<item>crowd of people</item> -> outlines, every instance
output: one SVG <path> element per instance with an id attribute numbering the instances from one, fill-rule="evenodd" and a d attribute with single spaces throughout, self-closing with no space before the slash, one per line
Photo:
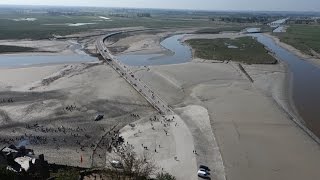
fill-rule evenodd
<path id="1" fill-rule="evenodd" d="M 74 111 L 78 109 L 76 105 L 70 105 L 66 106 L 65 110 L 70 111 L 70 112 Z"/>
<path id="2" fill-rule="evenodd" d="M 76 128 L 65 127 L 62 125 L 58 127 L 46 127 L 37 123 L 33 124 L 26 124 L 25 127 L 26 129 L 33 130 L 36 132 L 49 133 L 61 133 L 65 134 L 70 133 L 70 135 L 75 136 L 79 136 L 81 135 L 76 133 L 84 132 L 86 129 L 87 128 L 82 128 L 79 126 Z"/>
<path id="3" fill-rule="evenodd" d="M 106 151 L 113 152 L 111 151 L 124 152 L 129 148 L 133 150 L 134 146 L 125 141 L 123 137 L 120 134 L 119 130 L 111 130 L 106 132 L 105 128 L 100 127 L 100 130 L 104 132 L 105 134 L 99 142 L 95 142 L 91 141 L 92 135 L 88 133 L 86 127 L 76 126 L 78 127 L 70 127 L 62 125 L 56 126 L 52 124 L 48 125 L 36 123 L 29 123 L 25 125 L 26 132 L 22 135 L 16 137 L 12 136 L 0 138 L 0 143 L 5 144 L 17 144 L 22 141 L 27 141 L 29 145 L 49 145 L 54 147 L 58 150 L 62 147 L 66 145 L 76 145 L 76 152 L 81 154 L 81 151 L 86 151 L 89 149 L 93 151 L 93 156 L 97 155 L 100 159 L 104 159 Z M 168 137 L 169 133 L 168 128 L 174 120 L 176 118 L 173 116 L 155 115 L 149 118 L 150 123 L 153 130 L 159 129 L 163 129 L 164 132 Z M 157 145 L 157 147 L 148 147 L 146 142 L 146 144 L 142 144 L 143 149 L 149 151 L 153 151 L 157 153 L 160 151 L 160 144 Z M 133 113 L 129 114 L 133 118 L 140 118 L 140 115 Z M 68 106 L 68 109 L 71 111 L 77 107 L 75 106 Z M 17 134 L 17 130 L 13 129 L 12 132 L 13 134 Z M 143 132 L 138 128 L 138 134 Z M 163 127 L 155 125 L 161 123 Z M 99 153 L 95 150 L 99 149 Z M 131 128 L 135 129 L 134 126 Z M 174 124 L 177 126 L 177 123 Z"/>
<path id="4" fill-rule="evenodd" d="M 87 133 L 85 133 L 87 128 L 78 126 L 76 128 L 66 127 L 62 125 L 57 127 L 49 127 L 45 125 L 41 125 L 38 123 L 31 123 L 25 125 L 26 132 L 22 135 L 12 136 L 4 137 L 3 135 L 0 139 L 0 143 L 8 145 L 13 144 L 17 145 L 23 141 L 27 142 L 26 146 L 27 145 L 50 145 L 55 146 L 58 150 L 64 144 L 74 144 L 79 146 L 83 152 L 85 147 L 92 147 L 92 144 L 85 143 L 87 144 L 82 143 L 85 138 L 89 139 L 92 137 Z M 14 128 L 11 132 L 16 135 L 17 131 Z M 65 136 L 61 136 L 62 133 Z"/>
<path id="5" fill-rule="evenodd" d="M 174 123 L 174 126 L 177 127 L 178 125 L 178 123 L 173 120 L 175 120 L 175 116 L 155 115 L 151 117 L 149 117 L 149 119 L 150 125 L 152 130 L 160 130 L 162 129 L 166 136 L 170 136 L 168 127 L 169 128 L 171 125 L 171 123 Z M 153 152 L 157 153 L 159 152 L 161 147 L 162 147 L 160 144 L 156 145 L 152 145 L 152 147 L 148 146 L 147 144 L 151 145 L 147 142 L 148 143 L 141 143 L 141 147 L 146 151 L 155 151 Z M 132 129 L 132 130 L 136 131 L 137 130 L 139 132 L 134 133 L 134 136 L 137 137 L 139 137 L 137 136 L 143 132 L 139 129 L 135 129 L 136 126 L 131 125 Z M 161 124 L 161 126 L 157 126 L 157 122 Z"/>
<path id="6" fill-rule="evenodd" d="M 0 103 L 13 103 L 13 101 L 14 103 L 13 98 L 2 98 L 0 101 Z"/>

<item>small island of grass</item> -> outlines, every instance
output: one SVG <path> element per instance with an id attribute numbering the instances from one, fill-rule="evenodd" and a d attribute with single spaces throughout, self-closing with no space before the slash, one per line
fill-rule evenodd
<path id="1" fill-rule="evenodd" d="M 271 56 L 261 43 L 251 37 L 241 37 L 234 39 L 223 38 L 217 39 L 193 39 L 185 41 L 193 48 L 194 52 L 194 56 L 202 59 L 213 60 L 228 60 L 240 62 L 248 64 L 274 64 L 278 61 L 272 56 Z"/>

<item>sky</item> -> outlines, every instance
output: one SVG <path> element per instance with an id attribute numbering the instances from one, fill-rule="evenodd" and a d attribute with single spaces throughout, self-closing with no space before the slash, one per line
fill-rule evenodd
<path id="1" fill-rule="evenodd" d="M 173 9 L 184 9 L 207 10 L 243 10 L 266 11 L 320 11 L 320 0 L 0 0 L 0 4 L 15 5 L 52 5 L 75 6 L 86 6 L 109 7 L 117 7 L 140 8 L 150 8 Z"/>

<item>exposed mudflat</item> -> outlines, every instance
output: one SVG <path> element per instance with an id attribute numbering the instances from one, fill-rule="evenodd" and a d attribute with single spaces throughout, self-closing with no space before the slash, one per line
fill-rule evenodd
<path id="1" fill-rule="evenodd" d="M 315 142 L 290 119 L 275 100 L 286 104 L 287 100 L 283 94 L 286 72 L 282 65 L 274 65 L 244 66 L 254 81 L 253 85 L 233 63 L 196 63 L 192 62 L 178 65 L 151 67 L 149 71 L 139 71 L 143 80 L 147 82 L 174 107 L 181 108 L 196 105 L 206 109 L 210 118 L 210 124 L 222 156 L 227 179 L 300 179 L 304 177 L 316 178 L 319 174 L 316 168 L 320 162 L 319 155 L 319 145 Z M 215 154 L 210 146 L 214 144 L 206 132 L 199 131 L 192 131 L 197 149 L 201 152 L 197 158 L 199 164 L 207 164 L 213 167 L 219 167 L 219 158 L 209 154 Z M 189 122 L 189 129 L 198 127 Z M 204 139 L 208 139 L 208 143 L 202 144 Z M 183 120 L 188 121 L 186 117 L 182 116 Z M 203 116 L 201 112 L 198 117 Z"/>
<path id="2" fill-rule="evenodd" d="M 195 148 L 199 152 L 196 158 L 198 164 L 205 164 L 216 170 L 213 178 L 224 179 L 271 179 L 314 179 L 320 175 L 317 169 L 320 162 L 320 156 L 319 145 L 294 123 L 284 109 L 289 103 L 285 91 L 287 87 L 287 70 L 285 65 L 281 63 L 276 65 L 243 65 L 244 69 L 253 80 L 253 84 L 240 69 L 237 64 L 232 62 L 210 61 L 196 59 L 192 62 L 182 64 L 145 67 L 135 67 L 139 78 L 149 85 L 166 101 L 173 107 L 192 133 Z M 237 37 L 242 35 L 232 33 L 223 35 L 206 35 L 209 38 Z M 188 38 L 205 38 L 205 35 L 194 35 Z M 205 124 L 207 116 L 212 129 L 205 129 L 210 126 Z M 211 130 L 215 136 L 208 135 Z M 220 152 L 222 159 L 218 157 Z"/>
<path id="3" fill-rule="evenodd" d="M 109 67 L 104 64 L 96 63 L 85 63 L 81 64 L 35 67 L 12 69 L 1 69 L 0 72 L 7 75 L 0 78 L 1 85 L 0 98 L 0 146 L 13 144 L 18 145 L 25 144 L 29 148 L 34 149 L 37 154 L 44 153 L 46 158 L 51 163 L 55 163 L 87 167 L 105 165 L 106 146 L 111 135 L 106 135 L 109 131 L 112 132 L 118 130 L 122 127 L 131 122 L 138 119 L 131 116 L 132 113 L 138 114 L 142 117 L 155 113 L 154 111 L 144 99 L 134 90 L 115 72 Z M 104 113 L 104 119 L 100 121 L 94 121 L 94 118 L 97 113 Z M 83 163 L 79 162 L 82 155 L 83 157 Z M 23 82 L 21 77 L 25 77 L 25 82 Z"/>
<path id="4" fill-rule="evenodd" d="M 244 69 L 254 82 L 249 81 L 247 77 L 239 68 L 238 64 L 232 62 L 210 61 L 195 59 L 191 62 L 174 65 L 167 65 L 147 67 L 133 67 L 137 77 L 145 82 L 171 106 L 177 114 L 174 121 L 164 126 L 164 119 L 154 122 L 149 120 L 157 114 L 141 96 L 107 65 L 98 63 L 91 63 L 10 69 L 0 69 L 0 130 L 1 145 L 29 143 L 29 148 L 34 148 L 36 153 L 44 153 L 49 162 L 87 167 L 106 165 L 106 158 L 109 154 L 106 147 L 115 131 L 119 130 L 125 141 L 133 145 L 137 153 L 146 153 L 141 144 L 148 146 L 155 160 L 160 166 L 180 179 L 196 179 L 197 165 L 201 164 L 208 165 L 212 170 L 211 179 L 230 179 L 239 180 L 257 179 L 261 180 L 278 179 L 317 179 L 320 175 L 318 168 L 320 164 L 320 152 L 319 145 L 294 123 L 283 109 L 288 103 L 285 93 L 287 73 L 286 67 L 282 63 L 275 65 L 243 65 Z M 168 35 L 166 32 L 139 34 L 126 37 L 107 45 L 113 47 L 128 47 L 117 52 L 157 53 L 169 53 L 159 45 L 160 39 Z M 200 38 L 237 37 L 242 35 L 233 33 L 226 35 L 194 35 L 191 37 Z M 100 121 L 92 121 L 97 112 L 105 114 L 105 118 Z M 87 48 L 94 52 L 94 39 L 87 39 Z M 128 123 L 136 124 L 133 129 Z M 138 113 L 139 117 L 131 116 Z M 152 149 L 159 147 L 156 152 Z M 84 161 L 80 162 L 81 155 Z"/>

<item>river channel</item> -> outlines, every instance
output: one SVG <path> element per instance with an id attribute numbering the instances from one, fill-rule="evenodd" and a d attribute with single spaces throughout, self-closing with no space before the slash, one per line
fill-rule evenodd
<path id="1" fill-rule="evenodd" d="M 162 47 L 163 47 L 171 52 L 173 54 L 168 55 L 160 54 L 134 54 L 136 53 L 129 54 L 125 54 L 117 56 L 117 59 L 124 63 L 128 65 L 135 66 L 146 66 L 157 65 L 176 64 L 183 63 L 191 61 L 192 57 L 192 52 L 190 48 L 179 41 L 184 35 L 179 34 L 181 35 L 175 35 L 165 39 L 160 43 Z"/>
<path id="2" fill-rule="evenodd" d="M 320 82 L 319 84 L 320 76 L 320 68 L 313 64 L 305 60 L 298 57 L 292 53 L 276 44 L 271 38 L 266 36 L 262 34 L 255 34 L 251 36 L 256 37 L 259 42 L 263 44 L 275 54 L 279 58 L 283 61 L 288 64 L 289 70 L 292 77 L 290 77 L 291 81 L 291 91 L 290 95 L 299 114 L 305 122 L 307 127 L 317 136 L 320 137 Z"/>
<path id="3" fill-rule="evenodd" d="M 96 61 L 98 59 L 96 58 L 88 55 L 84 52 L 82 50 L 82 46 L 79 44 L 74 42 L 70 47 L 70 49 L 76 53 L 69 55 L 65 55 L 43 54 L 39 53 L 35 54 L 31 53 L 25 54 L 1 54 L 0 57 L 0 68 L 4 68 L 19 67 L 34 65 L 53 64 L 67 63 L 84 62 Z"/>
<path id="4" fill-rule="evenodd" d="M 285 62 L 288 66 L 291 77 L 290 86 L 291 88 L 288 93 L 294 104 L 296 110 L 300 117 L 304 120 L 306 125 L 316 136 L 320 137 L 320 82 L 319 84 L 320 76 L 320 69 L 316 66 L 298 57 L 292 53 L 276 44 L 272 39 L 262 34 L 252 34 L 252 36 L 256 37 L 259 42 L 263 44 L 275 54 L 280 59 Z M 192 59 L 192 52 L 190 48 L 179 41 L 184 35 L 174 35 L 161 42 L 161 45 L 165 48 L 173 52 L 172 55 L 150 54 L 144 55 L 128 54 L 117 56 L 119 60 L 128 65 L 137 66 L 162 65 L 167 64 L 176 64 L 188 62 Z"/>

